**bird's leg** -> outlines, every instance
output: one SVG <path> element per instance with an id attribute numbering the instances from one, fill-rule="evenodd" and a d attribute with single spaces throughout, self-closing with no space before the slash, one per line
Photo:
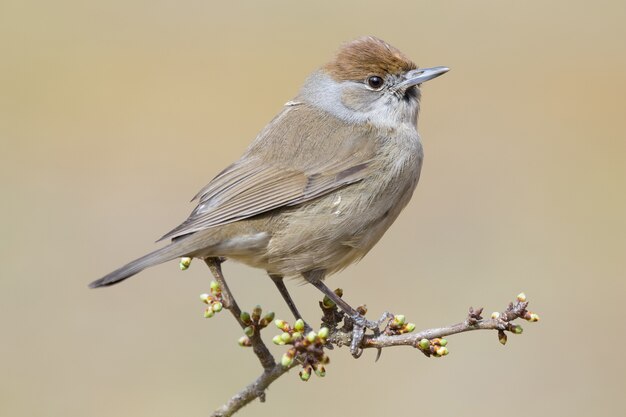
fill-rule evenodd
<path id="1" fill-rule="evenodd" d="M 313 271 L 309 273 L 303 274 L 307 280 L 322 292 L 350 317 L 354 324 L 351 344 L 350 347 L 351 353 L 356 359 L 360 356 L 362 352 L 360 345 L 365 334 L 366 329 L 373 329 L 375 334 L 380 333 L 379 329 L 380 323 L 368 320 L 327 286 L 323 283 L 322 279 L 324 274 L 318 271 Z M 385 320 L 384 317 L 380 319 Z"/>
<path id="2" fill-rule="evenodd" d="M 302 319 L 302 316 L 299 312 L 284 283 L 283 276 L 274 274 L 268 273 L 290 310 L 296 319 Z M 305 327 L 307 332 L 311 330 L 310 326 L 305 322 Z"/>

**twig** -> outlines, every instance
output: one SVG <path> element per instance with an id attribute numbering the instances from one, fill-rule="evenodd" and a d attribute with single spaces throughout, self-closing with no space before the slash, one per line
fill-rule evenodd
<path id="1" fill-rule="evenodd" d="M 220 285 L 223 297 L 223 304 L 225 309 L 229 310 L 241 327 L 245 329 L 248 326 L 241 320 L 241 310 L 238 305 L 224 278 L 221 267 L 222 259 L 216 258 L 207 258 L 205 261 L 216 280 Z M 265 371 L 271 370 L 276 367 L 276 362 L 263 341 L 260 335 L 260 329 L 249 336 L 252 346 L 254 352 L 258 358 Z M 255 398 L 261 395 L 257 395 Z"/>
<path id="2" fill-rule="evenodd" d="M 385 332 L 377 335 L 366 335 L 361 344 L 360 348 L 375 348 L 379 350 L 386 347 L 397 346 L 411 346 L 417 348 L 427 356 L 443 356 L 447 354 L 446 341 L 443 337 L 464 332 L 478 330 L 497 330 L 500 343 L 505 344 L 506 340 L 505 330 L 517 334 L 522 332 L 521 326 L 510 323 L 519 317 L 529 321 L 538 321 L 538 316 L 525 310 L 528 304 L 523 293 L 517 296 L 516 303 L 510 303 L 507 309 L 500 313 L 493 313 L 490 319 L 481 318 L 482 308 L 476 310 L 470 307 L 468 315 L 465 321 L 450 326 L 425 330 L 416 333 L 390 334 L 386 331 L 394 327 L 389 325 L 399 316 L 387 315 L 390 319 Z M 258 397 L 262 403 L 265 399 L 265 391 L 269 385 L 292 368 L 298 365 L 298 361 L 283 362 L 277 365 L 260 338 L 259 332 L 255 332 L 255 338 L 251 338 L 253 347 L 261 346 L 271 359 L 272 366 L 264 366 L 264 372 L 253 382 L 234 395 L 228 402 L 213 412 L 212 417 L 226 417 L 231 416 L 243 407 Z M 352 338 L 349 323 L 345 323 L 345 316 L 341 314 L 331 314 L 335 306 L 326 306 L 320 303 L 324 314 L 324 324 L 333 330 L 326 340 L 330 345 L 343 346 L 350 346 Z M 234 315 L 238 308 L 221 272 L 220 261 L 207 260 L 207 263 L 223 288 L 229 308 Z M 265 353 L 260 354 L 255 350 L 262 363 L 269 362 Z M 344 326 L 337 326 L 343 318 Z M 236 316 L 237 320 L 243 325 L 240 318 Z M 402 324 L 405 320 L 402 315 Z"/>
<path id="3" fill-rule="evenodd" d="M 280 364 L 276 364 L 271 368 L 264 371 L 258 378 L 235 395 L 226 403 L 211 414 L 211 417 L 227 417 L 231 416 L 243 407 L 258 397 L 262 403 L 265 399 L 265 391 L 269 386 L 273 382 L 298 364 L 295 363 L 286 368 Z"/>

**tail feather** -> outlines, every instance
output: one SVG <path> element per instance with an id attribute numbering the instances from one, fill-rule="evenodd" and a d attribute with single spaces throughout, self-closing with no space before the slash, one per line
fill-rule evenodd
<path id="1" fill-rule="evenodd" d="M 183 255 L 180 254 L 181 246 L 174 242 L 169 245 L 148 254 L 127 264 L 99 279 L 89 284 L 89 288 L 94 288 L 113 285 L 126 279 L 140 272 L 145 269 L 174 259 Z"/>

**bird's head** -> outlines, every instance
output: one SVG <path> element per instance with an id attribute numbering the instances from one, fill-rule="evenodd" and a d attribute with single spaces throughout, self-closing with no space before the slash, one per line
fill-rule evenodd
<path id="1" fill-rule="evenodd" d="M 375 37 L 363 37 L 346 44 L 340 49 L 333 60 L 322 67 L 308 78 L 299 96 L 309 102 L 348 122 L 357 123 L 367 122 L 382 127 L 391 127 L 406 123 L 416 124 L 421 93 L 420 84 L 446 73 L 449 69 L 445 67 L 420 68 L 398 49 Z"/>

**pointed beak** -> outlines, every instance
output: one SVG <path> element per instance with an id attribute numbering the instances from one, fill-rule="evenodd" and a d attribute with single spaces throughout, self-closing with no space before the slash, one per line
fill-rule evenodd
<path id="1" fill-rule="evenodd" d="M 405 88 L 420 84 L 440 76 L 451 70 L 447 67 L 440 66 L 438 67 L 426 68 L 413 70 L 406 73 L 406 80 L 399 84 L 398 87 Z"/>

